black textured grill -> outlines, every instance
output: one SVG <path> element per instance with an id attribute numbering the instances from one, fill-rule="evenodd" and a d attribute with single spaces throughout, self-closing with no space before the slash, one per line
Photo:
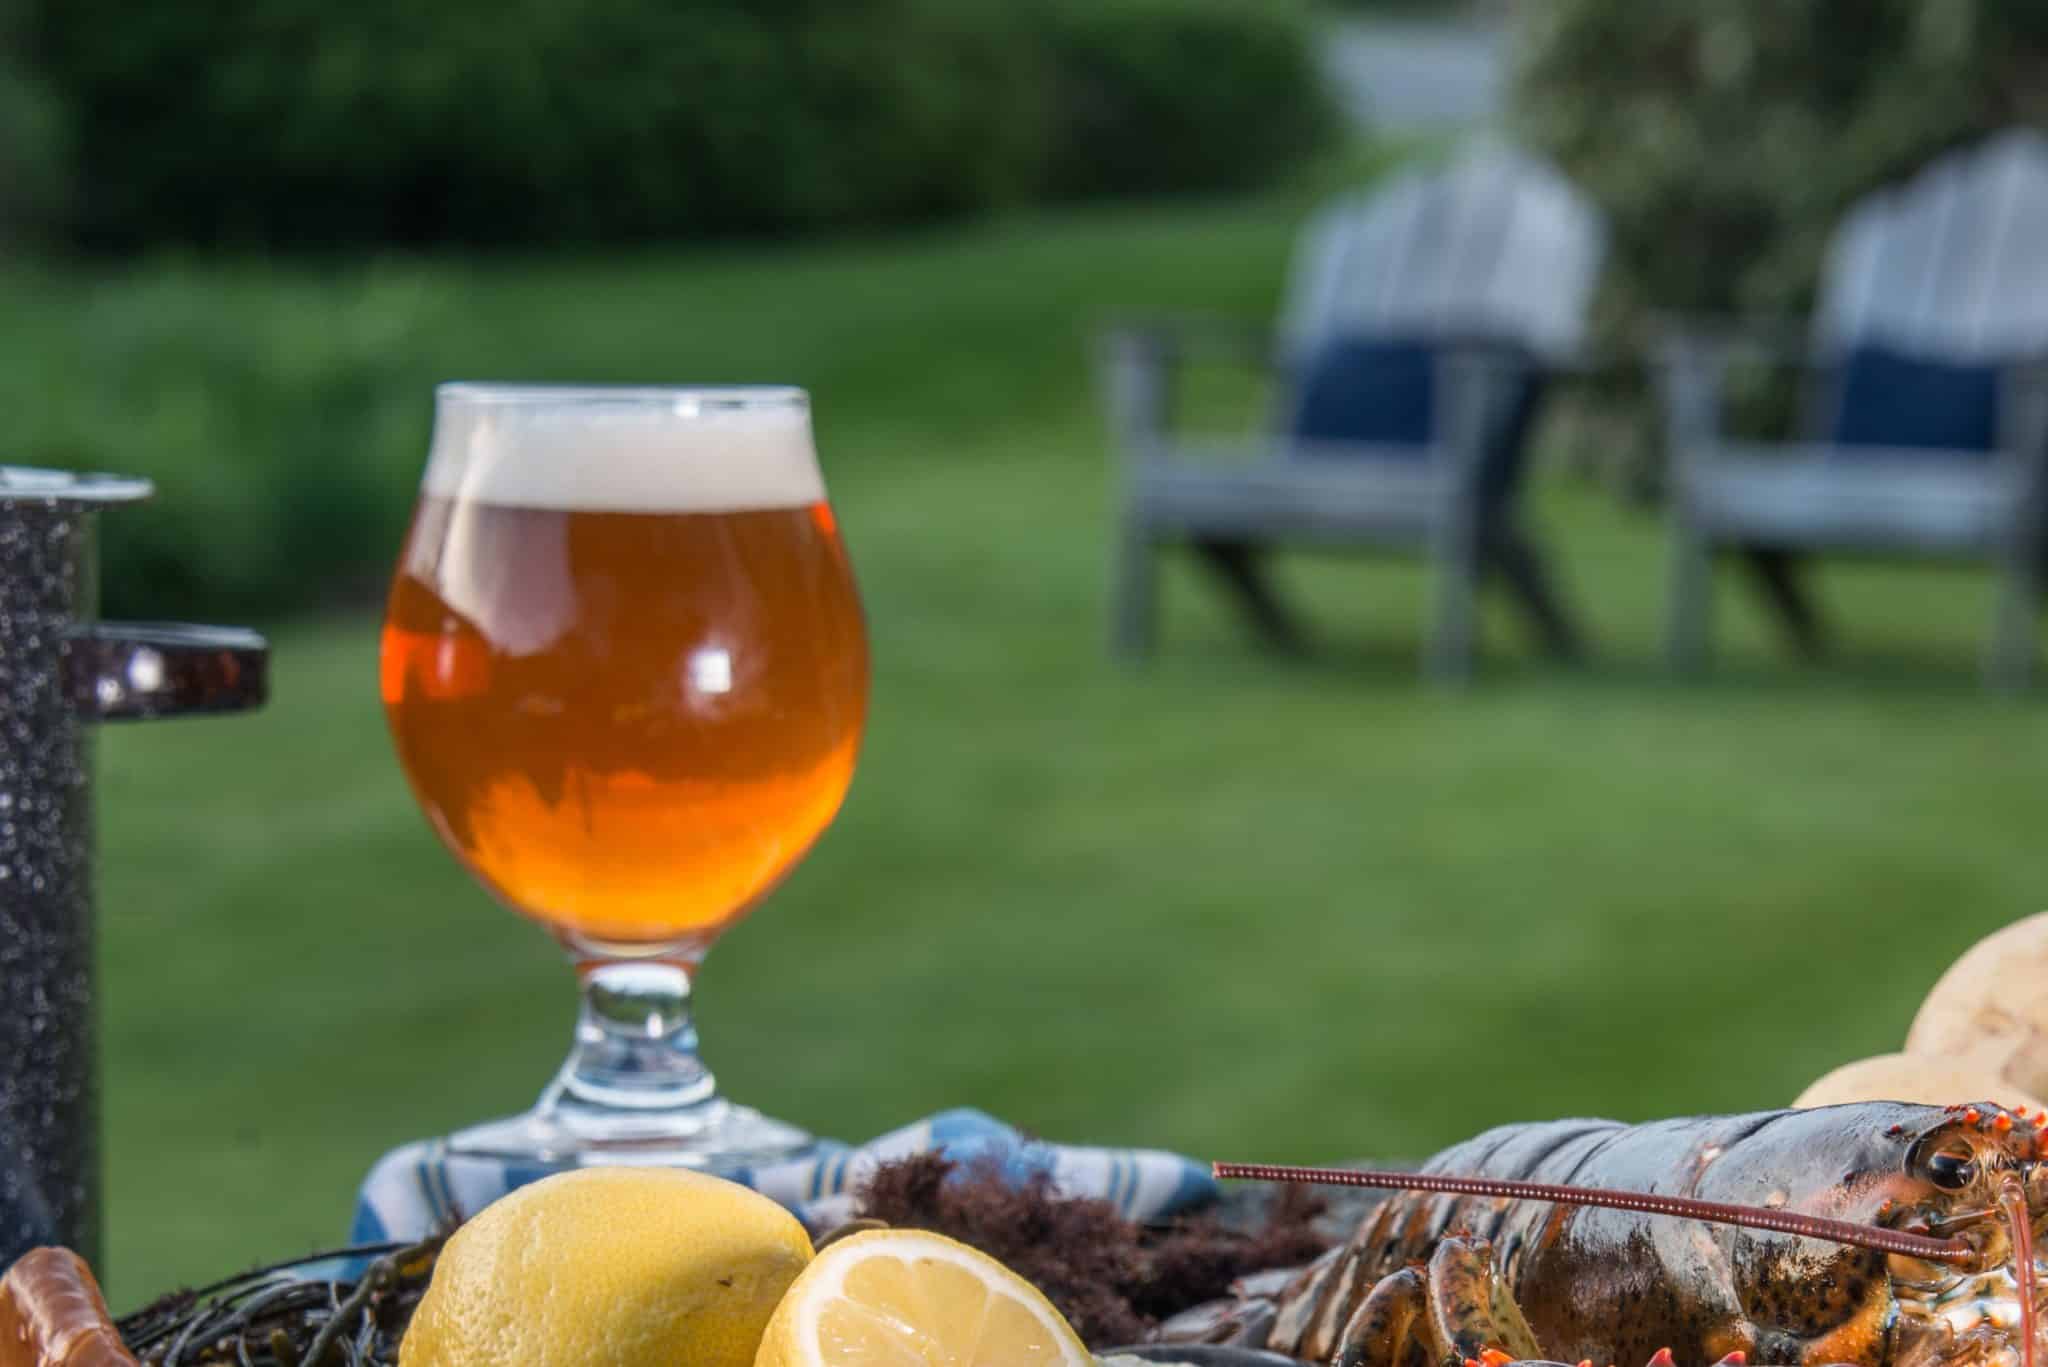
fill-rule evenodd
<path id="1" fill-rule="evenodd" d="M 89 787 L 90 731 L 74 711 L 65 656 L 72 626 L 94 615 L 91 557 L 92 515 L 73 503 L 0 499 L 0 1267 L 36 1244 L 62 1243 L 95 1260 L 99 1241 L 99 1168 L 92 963 L 92 812 Z"/>

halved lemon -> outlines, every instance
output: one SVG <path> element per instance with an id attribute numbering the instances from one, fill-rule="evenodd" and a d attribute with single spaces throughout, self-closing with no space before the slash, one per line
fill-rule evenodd
<path id="1" fill-rule="evenodd" d="M 1066 1321 L 1036 1288 L 992 1257 L 948 1238 L 922 1231 L 874 1229 L 828 1245 L 796 1279 L 771 1318 L 754 1367 L 1094 1367 L 1095 1360 Z"/>

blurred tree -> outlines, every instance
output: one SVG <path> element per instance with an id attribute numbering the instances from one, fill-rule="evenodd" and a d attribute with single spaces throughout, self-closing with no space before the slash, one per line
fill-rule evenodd
<path id="1" fill-rule="evenodd" d="M 1521 8 L 1513 98 L 1518 138 L 1549 155 L 1605 209 L 1614 235 L 1598 311 L 1601 335 L 1619 349 L 1635 347 L 1652 312 L 1795 315 L 1810 306 L 1826 241 L 1843 213 L 1862 195 L 1908 175 L 1942 150 L 2015 123 L 2048 124 L 2048 7 L 2037 0 L 1548 0 Z M 1654 425 L 1632 382 L 1621 384 L 1613 403 L 1579 411 L 1596 429 L 1573 442 L 1575 457 L 1650 493 L 1660 473 Z M 1737 405 L 1748 425 L 1780 425 L 1791 408 L 1787 385 L 1738 376 Z"/>
<path id="2" fill-rule="evenodd" d="M 2035 0 L 1547 0 L 1523 8 L 1516 77 L 1518 136 L 1552 156 L 1610 215 L 1615 238 L 1607 290 L 1610 328 L 1628 328 L 1650 310 L 1786 312 L 1809 304 L 1826 238 L 1847 206 L 1876 187 L 1903 177 L 1945 148 L 2015 123 L 2048 123 L 2048 6 Z"/>

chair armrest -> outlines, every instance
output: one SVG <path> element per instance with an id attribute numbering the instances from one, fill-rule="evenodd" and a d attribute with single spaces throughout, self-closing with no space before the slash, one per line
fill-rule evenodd
<path id="1" fill-rule="evenodd" d="M 1171 432 L 1178 369 L 1187 361 L 1214 358 L 1236 362 L 1258 370 L 1276 370 L 1279 358 L 1274 333 L 1264 325 L 1221 318 L 1179 317 L 1121 321 L 1103 329 L 1097 339 L 1097 369 L 1109 419 L 1127 455 L 1140 458 L 1152 454 Z"/>
<path id="2" fill-rule="evenodd" d="M 1248 320 L 1206 315 L 1169 315 L 1112 320 L 1100 329 L 1105 338 L 1140 338 L 1169 363 L 1207 359 L 1235 360 L 1255 368 L 1272 366 L 1278 359 L 1278 339 L 1269 324 Z"/>
<path id="3" fill-rule="evenodd" d="M 1739 360 L 1757 362 L 1781 368 L 1812 369 L 1816 364 L 1803 322 L 1781 319 L 1734 319 L 1664 315 L 1653 320 L 1650 329 L 1651 369 L 1662 410 L 1668 458 L 1675 471 L 1708 457 L 1721 445 L 1727 373 L 1731 364 Z"/>

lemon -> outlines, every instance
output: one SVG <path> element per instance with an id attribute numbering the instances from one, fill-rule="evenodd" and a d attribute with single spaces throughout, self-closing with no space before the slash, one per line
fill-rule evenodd
<path id="1" fill-rule="evenodd" d="M 948 1238 L 920 1231 L 874 1229 L 830 1244 L 799 1276 L 771 1319 L 754 1367 L 1093 1367 L 1095 1361 L 1067 1322 L 1036 1288 L 993 1258 Z"/>
<path id="2" fill-rule="evenodd" d="M 399 1349 L 400 1367 L 746 1367 L 750 1364 L 775 1306 L 813 1256 L 808 1236 L 797 1220 L 773 1201 L 737 1184 L 689 1171 L 611 1166 L 570 1171 L 521 1187 L 485 1208 L 451 1237 Z"/>

